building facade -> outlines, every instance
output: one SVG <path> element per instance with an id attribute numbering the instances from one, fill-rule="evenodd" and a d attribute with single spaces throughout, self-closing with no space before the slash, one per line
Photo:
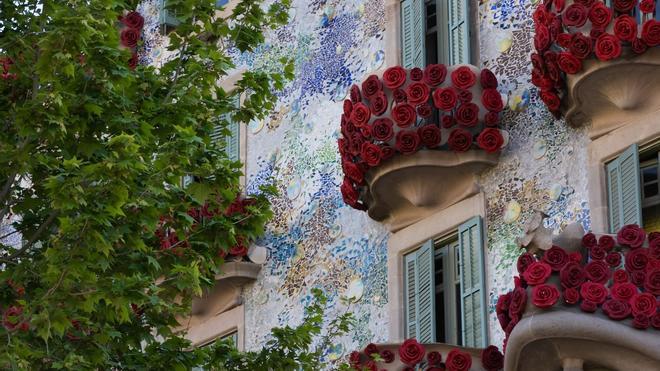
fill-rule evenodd
<path id="1" fill-rule="evenodd" d="M 229 266 L 223 289 L 214 294 L 215 310 L 199 315 L 189 334 L 198 346 L 220 337 L 233 336 L 242 349 L 254 349 L 264 342 L 271 328 L 300 321 L 312 288 L 322 288 L 330 297 L 330 317 L 351 310 L 358 321 L 355 329 L 328 352 L 328 360 L 339 359 L 369 343 L 399 343 L 408 338 L 480 349 L 491 343 L 501 348 L 506 336 L 496 313 L 499 296 L 514 288 L 523 238 L 538 229 L 558 234 L 570 226 L 599 234 L 615 233 L 626 224 L 640 224 L 647 232 L 660 231 L 660 195 L 658 174 L 660 139 L 660 60 L 658 12 L 655 1 L 644 1 L 625 12 L 625 1 L 517 0 L 294 0 L 288 26 L 269 32 L 266 43 L 254 53 L 234 56 L 240 68 L 276 71 L 283 56 L 295 59 L 295 77 L 281 93 L 279 103 L 267 119 L 236 129 L 231 146 L 244 163 L 246 193 L 256 192 L 261 184 L 275 183 L 280 193 L 272 202 L 275 215 L 265 235 L 252 250 L 255 263 L 263 263 L 259 270 L 242 263 Z M 345 175 L 337 141 L 345 137 L 340 126 L 353 85 L 360 87 L 372 74 L 380 78 L 388 67 L 423 68 L 429 64 L 459 65 L 473 65 L 476 72 L 492 70 L 504 106 L 498 120 L 504 142 L 499 153 L 485 154 L 474 148 L 458 156 L 440 146 L 446 157 L 420 159 L 421 150 L 414 161 L 388 168 L 384 161 L 367 175 L 366 186 L 372 198 L 359 200 L 366 212 L 347 206 L 340 190 Z M 146 16 L 144 61 L 158 65 L 164 58 L 168 23 L 159 1 L 149 0 L 140 6 Z M 584 34 L 593 53 L 579 57 L 580 67 L 547 57 L 546 51 L 570 50 L 576 33 Z M 615 30 L 615 19 L 628 13 L 636 28 L 631 38 L 617 42 L 623 51 L 610 50 L 602 33 L 625 38 L 625 30 Z M 638 349 L 640 369 L 652 369 L 660 364 L 660 355 L 651 356 Z M 605 366 L 585 363 L 584 369 L 623 369 L 608 361 Z M 657 344 L 660 332 L 651 326 L 642 333 Z M 600 5 L 612 20 L 600 25 Z M 563 362 L 564 369 L 582 369 L 583 365 Z M 642 8 L 642 3 L 655 5 L 652 10 Z M 231 89 L 231 78 L 220 83 Z M 514 369 L 525 369 L 521 360 Z M 339 298 L 351 298 L 348 306 Z M 546 4 L 545 14 L 536 10 Z M 231 0 L 222 5 L 231 10 Z"/>

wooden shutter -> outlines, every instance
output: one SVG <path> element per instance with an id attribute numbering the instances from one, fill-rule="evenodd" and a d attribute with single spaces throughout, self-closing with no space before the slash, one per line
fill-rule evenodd
<path id="1" fill-rule="evenodd" d="M 406 255 L 404 260 L 405 282 L 405 332 L 406 338 L 415 338 L 422 343 L 428 343 L 435 342 L 435 294 L 433 241 L 428 241 L 419 249 L 413 253 Z"/>
<path id="2" fill-rule="evenodd" d="M 618 157 L 606 165 L 609 223 L 611 233 L 615 233 L 623 226 L 627 224 L 635 224 L 642 225 L 641 189 L 640 180 L 639 155 L 638 145 L 635 144 L 631 146 Z"/>
<path id="3" fill-rule="evenodd" d="M 425 67 L 425 55 L 424 51 L 425 31 L 425 9 L 424 0 L 405 0 L 401 2 L 401 8 L 402 64 L 404 68 Z"/>
<path id="4" fill-rule="evenodd" d="M 227 155 L 232 161 L 236 161 L 240 160 L 240 123 L 233 121 L 230 113 L 225 113 L 220 116 L 220 121 L 227 121 L 227 129 L 230 133 L 228 136 L 224 137 L 225 143 L 225 151 Z M 223 138 L 223 134 L 220 125 L 217 125 L 211 134 L 212 141 L 217 142 Z M 233 100 L 233 104 L 237 107 L 239 106 L 239 98 L 237 95 Z"/>
<path id="5" fill-rule="evenodd" d="M 483 347 L 487 346 L 486 312 L 484 278 L 484 248 L 482 228 L 482 221 L 480 217 L 476 217 L 461 225 L 458 230 L 459 236 L 459 255 L 461 303 L 462 345 L 469 347 Z"/>
<path id="6" fill-rule="evenodd" d="M 448 19 L 447 24 L 449 48 L 449 64 L 470 64 L 469 20 L 469 11 L 468 0 L 448 0 Z"/>

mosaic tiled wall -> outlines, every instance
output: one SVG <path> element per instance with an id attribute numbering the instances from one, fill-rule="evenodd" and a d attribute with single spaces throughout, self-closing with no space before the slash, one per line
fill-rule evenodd
<path id="1" fill-rule="evenodd" d="M 269 34 L 265 45 L 255 53 L 236 57 L 240 65 L 269 70 L 277 68 L 281 56 L 294 57 L 296 65 L 296 77 L 281 95 L 279 104 L 267 120 L 250 125 L 248 132 L 248 191 L 255 191 L 260 184 L 274 182 L 281 194 L 272 201 L 276 215 L 260 244 L 269 250 L 269 260 L 255 285 L 246 289 L 246 347 L 254 348 L 261 344 L 271 327 L 297 321 L 302 317 L 304 305 L 310 300 L 310 288 L 319 287 L 328 291 L 332 301 L 331 316 L 347 309 L 338 300 L 341 295 L 356 295 L 360 300 L 350 306 L 358 321 L 357 329 L 328 354 L 331 359 L 371 341 L 385 341 L 388 337 L 386 256 L 388 231 L 362 213 L 344 206 L 338 189 L 341 179 L 336 145 L 342 102 L 351 84 L 362 81 L 370 72 L 382 67 L 384 59 L 384 0 L 294 0 L 289 25 Z M 488 200 L 488 275 L 491 343 L 500 345 L 503 337 L 493 312 L 497 295 L 511 287 L 518 251 L 514 241 L 535 209 L 549 213 L 549 226 L 557 228 L 577 220 L 588 230 L 589 222 L 586 189 L 586 133 L 567 128 L 562 122 L 553 120 L 531 90 L 528 56 L 532 48 L 532 12 L 537 0 L 473 0 L 480 8 L 481 63 L 495 72 L 500 80 L 500 91 L 509 98 L 504 123 L 511 137 L 498 166 L 483 174 L 481 181 Z M 147 25 L 148 34 L 144 60 L 156 64 L 163 58 L 162 37 L 158 37 L 154 3 L 146 1 L 142 11 L 152 16 Z"/>

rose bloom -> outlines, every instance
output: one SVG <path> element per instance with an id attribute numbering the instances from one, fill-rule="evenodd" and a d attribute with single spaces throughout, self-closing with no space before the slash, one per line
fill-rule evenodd
<path id="1" fill-rule="evenodd" d="M 372 113 L 376 116 L 382 115 L 387 109 L 388 105 L 388 101 L 386 95 L 381 91 L 370 98 L 371 108 Z"/>
<path id="2" fill-rule="evenodd" d="M 484 68 L 483 70 L 482 68 L 480 75 L 480 79 L 481 85 L 483 89 L 496 89 L 498 86 L 498 82 L 496 77 L 490 69 Z"/>
<path id="3" fill-rule="evenodd" d="M 473 97 L 471 92 L 468 90 L 459 90 L 457 94 L 458 99 L 459 101 L 464 103 L 471 102 Z"/>
<path id="4" fill-rule="evenodd" d="M 380 118 L 375 120 L 372 124 L 372 134 L 374 138 L 379 141 L 388 141 L 393 138 L 394 134 L 393 129 L 393 122 L 388 118 Z"/>
<path id="5" fill-rule="evenodd" d="M 423 345 L 417 342 L 417 340 L 413 338 L 414 339 L 408 339 L 403 342 L 399 348 L 399 357 L 402 363 L 411 366 L 418 364 L 424 357 L 425 353 L 425 349 Z"/>
<path id="6" fill-rule="evenodd" d="M 585 312 L 592 313 L 596 311 L 597 309 L 597 304 L 591 301 L 587 300 L 583 300 L 580 305 L 580 309 Z"/>
<path id="7" fill-rule="evenodd" d="M 519 274 L 522 275 L 525 271 L 529 265 L 536 261 L 533 255 L 527 252 L 525 252 L 518 257 L 517 264 L 517 269 Z"/>
<path id="8" fill-rule="evenodd" d="M 643 286 L 646 278 L 646 275 L 644 271 L 640 270 L 641 271 L 634 271 L 630 272 L 630 281 L 634 284 L 639 287 Z"/>
<path id="9" fill-rule="evenodd" d="M 344 172 L 347 176 L 358 184 L 362 184 L 364 177 L 363 171 L 355 164 L 352 162 L 344 161 L 342 165 Z"/>
<path id="10" fill-rule="evenodd" d="M 127 27 L 139 30 L 143 28 L 144 22 L 144 18 L 138 12 L 134 11 L 130 12 L 125 16 L 121 18 L 121 22 Z"/>
<path id="11" fill-rule="evenodd" d="M 644 285 L 644 289 L 648 292 L 656 296 L 660 295 L 660 268 L 655 268 L 649 270 L 645 276 Z"/>
<path id="12" fill-rule="evenodd" d="M 406 80 L 406 75 L 407 73 L 405 69 L 399 66 L 395 66 L 393 67 L 387 68 L 383 74 L 383 82 L 386 87 L 390 89 L 394 89 L 398 88 L 404 84 Z"/>
<path id="13" fill-rule="evenodd" d="M 432 95 L 433 101 L 435 107 L 444 111 L 448 111 L 452 110 L 455 106 L 457 101 L 457 97 L 454 89 L 450 88 L 445 89 L 439 88 L 434 91 Z"/>
<path id="14" fill-rule="evenodd" d="M 129 69 L 133 70 L 138 66 L 139 62 L 139 57 L 137 53 L 132 53 L 131 57 L 128 61 L 128 65 Z"/>
<path id="15" fill-rule="evenodd" d="M 140 37 L 140 31 L 136 29 L 132 28 L 124 28 L 120 34 L 120 40 L 122 45 L 129 48 L 137 47 L 137 42 Z"/>
<path id="16" fill-rule="evenodd" d="M 658 312 L 652 316 L 651 320 L 651 324 L 655 329 L 659 329 L 660 331 L 660 312 Z"/>
<path id="17" fill-rule="evenodd" d="M 439 127 L 433 124 L 428 124 L 418 128 L 418 134 L 421 140 L 422 144 L 428 148 L 434 148 L 440 145 L 441 139 L 441 131 Z"/>
<path id="18" fill-rule="evenodd" d="M 538 87 L 542 90 L 548 90 L 554 88 L 554 82 L 548 77 L 546 73 L 534 68 L 532 71 L 532 79 L 531 77 L 532 84 Z"/>
<path id="19" fill-rule="evenodd" d="M 572 55 L 577 58 L 581 59 L 585 59 L 591 54 L 592 50 L 592 42 L 590 38 L 586 36 L 581 33 L 577 33 L 572 35 L 569 46 L 569 50 Z"/>
<path id="20" fill-rule="evenodd" d="M 631 311 L 629 304 L 627 302 L 615 299 L 609 299 L 603 303 L 602 308 L 603 312 L 611 319 L 616 320 L 622 320 L 626 318 L 630 315 Z"/>
<path id="21" fill-rule="evenodd" d="M 569 261 L 580 263 L 582 262 L 583 258 L 582 254 L 579 252 L 573 252 L 568 255 L 569 259 Z"/>
<path id="22" fill-rule="evenodd" d="M 612 298 L 628 302 L 634 295 L 638 293 L 637 287 L 633 284 L 628 282 L 624 282 L 620 283 L 614 283 L 610 288 L 610 294 Z"/>
<path id="23" fill-rule="evenodd" d="M 608 7 L 602 2 L 596 2 L 591 8 L 589 14 L 589 18 L 594 28 L 599 28 L 604 29 L 610 22 L 612 18 L 612 10 Z"/>
<path id="24" fill-rule="evenodd" d="M 548 29 L 545 25 L 539 24 L 535 27 L 534 45 L 537 51 L 541 52 L 546 50 L 550 46 L 551 42 L 550 33 Z"/>
<path id="25" fill-rule="evenodd" d="M 442 362 L 442 357 L 440 353 L 436 351 L 431 351 L 433 352 L 429 352 L 427 356 L 427 361 L 429 365 L 437 365 Z"/>
<path id="26" fill-rule="evenodd" d="M 546 282 L 547 278 L 551 275 L 552 269 L 550 265 L 546 263 L 541 261 L 542 262 L 534 262 L 528 266 L 523 275 L 523 277 L 528 284 L 533 285 L 538 285 Z"/>
<path id="27" fill-rule="evenodd" d="M 370 98 L 382 91 L 382 84 L 380 80 L 377 75 L 370 75 L 362 84 L 362 92 L 364 93 L 365 97 Z"/>
<path id="28" fill-rule="evenodd" d="M 353 107 L 350 118 L 353 124 L 359 127 L 367 124 L 371 116 L 371 112 L 369 108 L 365 104 L 361 103 L 356 103 Z"/>
<path id="29" fill-rule="evenodd" d="M 392 351 L 388 350 L 382 350 L 380 354 L 381 358 L 383 359 L 385 363 L 391 363 L 394 361 L 394 357 L 395 357 Z"/>
<path id="30" fill-rule="evenodd" d="M 598 246 L 602 247 L 605 251 L 611 251 L 615 245 L 615 239 L 608 235 L 602 235 L 598 240 Z"/>
<path id="31" fill-rule="evenodd" d="M 621 15 L 617 17 L 614 23 L 614 33 L 620 40 L 625 41 L 632 42 L 636 38 L 637 34 L 637 24 L 635 19 L 628 15 Z"/>
<path id="32" fill-rule="evenodd" d="M 582 62 L 577 58 L 570 53 L 566 52 L 560 52 L 558 60 L 558 65 L 561 70 L 568 74 L 575 74 L 582 70 Z"/>
<path id="33" fill-rule="evenodd" d="M 611 60 L 617 58 L 621 55 L 621 47 L 619 39 L 615 36 L 610 34 L 604 33 L 597 38 L 595 46 L 595 51 L 597 58 L 603 61 Z"/>
<path id="34" fill-rule="evenodd" d="M 500 112 L 503 108 L 503 104 L 502 99 L 500 93 L 495 89 L 491 88 L 483 90 L 482 95 L 482 103 L 487 110 L 495 112 Z"/>
<path id="35" fill-rule="evenodd" d="M 549 308 L 553 306 L 557 302 L 560 295 L 559 292 L 555 286 L 551 284 L 541 284 L 534 287 L 532 291 L 532 303 L 536 306 L 540 308 Z"/>
<path id="36" fill-rule="evenodd" d="M 594 260 L 602 260 L 605 258 L 606 254 L 605 250 L 598 246 L 594 246 L 590 251 L 590 257 Z"/>
<path id="37" fill-rule="evenodd" d="M 469 131 L 462 129 L 454 129 L 450 134 L 448 140 L 448 144 L 449 148 L 456 152 L 464 152 L 470 149 L 472 142 L 472 136 Z"/>
<path id="38" fill-rule="evenodd" d="M 395 150 L 391 147 L 387 145 L 381 145 L 382 161 L 388 160 L 390 158 L 395 154 Z"/>
<path id="39" fill-rule="evenodd" d="M 584 281 L 586 276 L 582 268 L 579 263 L 573 262 L 568 262 L 560 271 L 560 280 L 562 287 L 567 288 L 575 288 L 580 286 Z"/>
<path id="40" fill-rule="evenodd" d="M 364 352 L 364 354 L 370 357 L 374 354 L 379 354 L 379 351 L 376 345 L 372 343 L 370 343 L 365 347 Z"/>
<path id="41" fill-rule="evenodd" d="M 428 103 L 424 103 L 417 106 L 416 109 L 418 115 L 423 118 L 429 118 L 432 114 L 433 113 L 432 108 Z"/>
<path id="42" fill-rule="evenodd" d="M 651 316 L 656 313 L 657 305 L 655 296 L 650 293 L 644 292 L 646 293 L 638 293 L 633 296 L 630 301 L 631 308 L 633 315 L 642 314 L 647 316 Z"/>
<path id="43" fill-rule="evenodd" d="M 642 54 L 649 48 L 643 40 L 639 38 L 635 38 L 632 43 L 631 48 L 632 51 L 636 54 Z"/>
<path id="44" fill-rule="evenodd" d="M 360 102 L 362 100 L 360 90 L 358 86 L 354 84 L 353 84 L 350 89 L 350 100 L 354 103 Z"/>
<path id="45" fill-rule="evenodd" d="M 651 235 L 656 232 L 654 232 L 649 235 L 649 255 L 655 258 L 656 259 L 660 260 L 660 239 L 651 239 Z"/>
<path id="46" fill-rule="evenodd" d="M 545 251 L 543 257 L 543 261 L 549 264 L 553 271 L 559 271 L 568 261 L 568 256 L 566 252 L 560 247 L 556 246 L 552 246 L 549 250 Z"/>
<path id="47" fill-rule="evenodd" d="M 420 144 L 420 139 L 418 134 L 414 131 L 401 130 L 397 133 L 396 138 L 396 147 L 399 152 L 405 155 L 413 154 L 418 151 Z"/>
<path id="48" fill-rule="evenodd" d="M 410 126 L 415 122 L 416 118 L 416 112 L 413 106 L 407 103 L 398 104 L 392 108 L 391 115 L 395 122 L 402 128 L 406 128 Z"/>
<path id="49" fill-rule="evenodd" d="M 613 282 L 618 283 L 628 282 L 629 281 L 629 277 L 627 272 L 623 269 L 619 269 L 614 272 L 613 277 Z"/>
<path id="50" fill-rule="evenodd" d="M 416 105 L 427 102 L 429 97 L 429 88 L 424 83 L 416 82 L 411 84 L 407 87 L 406 91 L 408 98 L 408 102 L 412 105 Z"/>
<path id="51" fill-rule="evenodd" d="M 588 8 L 581 4 L 577 3 L 573 3 L 562 12 L 562 18 L 564 26 L 578 27 L 582 27 L 586 22 L 589 12 Z"/>
<path id="52" fill-rule="evenodd" d="M 551 111 L 556 111 L 559 109 L 561 102 L 559 98 L 555 92 L 553 91 L 542 91 L 540 94 L 541 99 Z"/>
<path id="53" fill-rule="evenodd" d="M 582 246 L 589 249 L 597 245 L 597 241 L 596 237 L 593 233 L 589 232 L 583 236 L 581 242 Z"/>
<path id="54" fill-rule="evenodd" d="M 229 254 L 231 255 L 241 257 L 247 255 L 248 249 L 243 243 L 239 243 L 231 248 L 230 247 Z"/>
<path id="55" fill-rule="evenodd" d="M 571 43 L 571 34 L 567 33 L 559 33 L 556 39 L 556 43 L 563 48 L 569 48 Z"/>
<path id="56" fill-rule="evenodd" d="M 470 67 L 466 66 L 461 66 L 456 69 L 451 73 L 451 77 L 452 83 L 456 88 L 461 89 L 468 89 L 474 85 L 476 81 L 476 76 Z"/>
<path id="57" fill-rule="evenodd" d="M 343 109 L 344 115 L 349 116 L 350 116 L 351 112 L 352 112 L 353 106 L 352 102 L 348 99 L 345 99 L 343 103 Z"/>
<path id="58" fill-rule="evenodd" d="M 356 366 L 360 365 L 361 361 L 361 359 L 360 361 L 361 356 L 360 352 L 356 351 L 353 351 L 349 356 L 349 362 L 352 366 Z"/>
<path id="59" fill-rule="evenodd" d="M 579 293 L 577 289 L 570 287 L 564 290 L 563 294 L 564 302 L 567 304 L 572 305 L 576 304 L 579 300 Z"/>
<path id="60" fill-rule="evenodd" d="M 592 302 L 596 304 L 600 304 L 604 302 L 607 297 L 608 291 L 606 287 L 602 283 L 588 282 L 584 282 L 580 288 L 580 294 L 582 298 L 586 301 Z"/>
<path id="61" fill-rule="evenodd" d="M 605 258 L 606 263 L 607 262 L 609 266 L 613 268 L 618 267 L 621 263 L 621 257 L 620 253 L 616 252 L 613 252 L 608 254 Z"/>
<path id="62" fill-rule="evenodd" d="M 476 104 L 472 103 L 462 103 L 458 108 L 456 112 L 456 118 L 459 123 L 467 127 L 473 127 L 477 124 L 478 120 L 479 108 Z"/>
<path id="63" fill-rule="evenodd" d="M 482 350 L 481 356 L 482 366 L 488 371 L 497 371 L 502 369 L 504 365 L 504 356 L 499 350 L 496 346 L 491 345 Z"/>
<path id="64" fill-rule="evenodd" d="M 625 255 L 624 264 L 625 268 L 628 272 L 641 271 L 646 267 L 649 261 L 648 254 L 648 249 L 636 249 L 628 251 Z"/>
<path id="65" fill-rule="evenodd" d="M 499 124 L 500 120 L 500 116 L 498 112 L 488 112 L 485 116 L 484 121 L 485 119 L 485 124 L 488 126 L 496 126 Z"/>
<path id="66" fill-rule="evenodd" d="M 404 90 L 398 88 L 393 91 L 393 95 L 395 102 L 399 103 L 406 102 L 407 102 L 407 95 Z"/>
<path id="67" fill-rule="evenodd" d="M 447 129 L 453 127 L 456 123 L 455 119 L 450 115 L 446 115 L 442 117 L 441 122 L 442 127 Z"/>
<path id="68" fill-rule="evenodd" d="M 642 32 L 641 36 L 642 40 L 646 43 L 648 47 L 652 47 L 660 45 L 660 21 L 652 19 L 648 19 L 644 24 L 642 28 Z"/>
<path id="69" fill-rule="evenodd" d="M 612 3 L 614 10 L 620 13 L 627 13 L 631 11 L 636 4 L 638 0 L 613 0 Z"/>
<path id="70" fill-rule="evenodd" d="M 420 68 L 416 67 L 410 70 L 410 76 L 411 80 L 416 81 L 421 81 L 423 78 L 423 72 Z"/>
<path id="71" fill-rule="evenodd" d="M 542 57 L 537 53 L 532 53 L 531 56 L 531 60 L 533 68 L 538 70 L 541 72 L 545 72 L 545 63 Z"/>
<path id="72" fill-rule="evenodd" d="M 637 314 L 636 316 L 635 314 L 632 322 L 632 326 L 635 328 L 640 329 L 646 329 L 650 327 L 650 320 L 649 316 L 642 314 Z"/>
<path id="73" fill-rule="evenodd" d="M 379 146 L 371 143 L 366 142 L 362 144 L 361 156 L 362 160 L 366 162 L 368 165 L 373 167 L 379 165 L 381 160 L 381 151 Z"/>
<path id="74" fill-rule="evenodd" d="M 603 260 L 598 260 L 589 262 L 585 267 L 586 278 L 593 282 L 604 283 L 608 281 L 611 273 L 609 267 Z"/>
<path id="75" fill-rule="evenodd" d="M 461 351 L 457 349 L 452 349 L 448 354 L 445 364 L 448 371 L 466 371 L 471 368 L 472 362 L 470 354 Z"/>
<path id="76" fill-rule="evenodd" d="M 432 86 L 436 86 L 444 82 L 447 72 L 447 67 L 443 64 L 429 64 L 424 70 L 423 79 L 425 83 Z"/>
<path id="77" fill-rule="evenodd" d="M 500 132 L 500 130 L 492 128 L 486 128 L 481 132 L 477 138 L 477 142 L 480 148 L 484 150 L 489 153 L 493 153 L 498 151 L 502 147 L 504 140 Z"/>
<path id="78" fill-rule="evenodd" d="M 640 11 L 644 13 L 654 13 L 655 9 L 655 0 L 641 0 L 639 6 Z"/>

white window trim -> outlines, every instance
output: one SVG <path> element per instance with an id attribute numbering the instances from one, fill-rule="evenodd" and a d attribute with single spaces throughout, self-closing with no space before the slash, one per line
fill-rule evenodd
<path id="1" fill-rule="evenodd" d="M 659 110 L 633 122 L 629 122 L 614 130 L 590 142 L 588 146 L 588 187 L 591 222 L 591 230 L 600 233 L 609 232 L 607 190 L 607 182 L 605 164 L 612 160 L 636 142 L 641 146 L 660 137 L 660 127 L 658 120 Z"/>
<path id="2" fill-rule="evenodd" d="M 486 202 L 485 195 L 480 192 L 409 226 L 392 234 L 389 240 L 387 256 L 388 284 L 389 342 L 402 342 L 405 336 L 404 323 L 405 315 L 404 302 L 404 256 L 418 248 L 425 242 L 448 234 L 456 230 L 464 222 L 476 216 L 481 216 L 484 223 L 484 232 L 486 228 Z M 487 264 L 484 278 L 485 292 L 489 292 L 487 276 Z M 484 239 L 484 248 L 487 252 L 487 239 Z M 484 253 L 485 259 L 488 254 Z"/>

